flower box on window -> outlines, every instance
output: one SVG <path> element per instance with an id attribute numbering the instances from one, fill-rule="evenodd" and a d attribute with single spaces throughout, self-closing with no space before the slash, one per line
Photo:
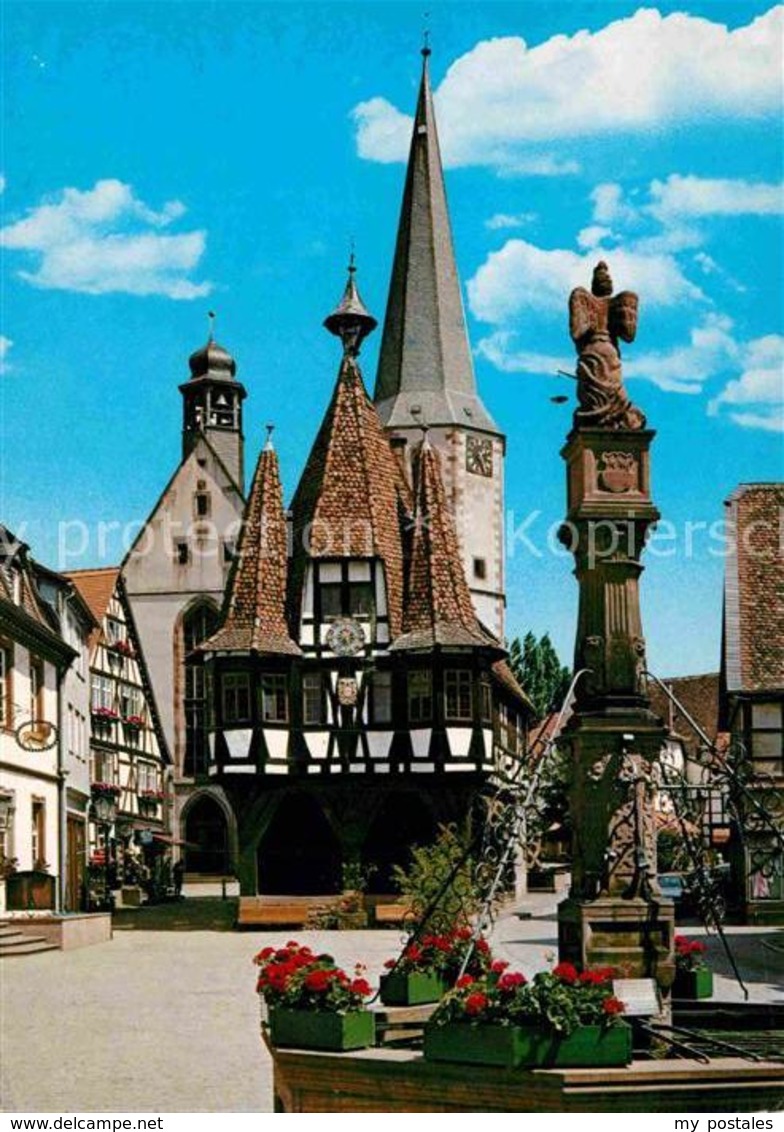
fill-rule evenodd
<path id="1" fill-rule="evenodd" d="M 123 657 L 133 658 L 135 654 L 133 647 L 127 640 L 119 639 L 107 643 L 106 647 L 110 654 L 114 654 Z"/>
<path id="2" fill-rule="evenodd" d="M 109 798 L 115 801 L 120 798 L 121 788 L 115 784 L 100 782 L 91 783 L 91 793 L 93 797 L 104 797 Z"/>
<path id="3" fill-rule="evenodd" d="M 107 728 L 119 720 L 119 715 L 114 709 L 102 707 L 93 707 L 91 710 L 91 717 L 95 726 L 102 728 Z"/>
<path id="4" fill-rule="evenodd" d="M 381 977 L 380 984 L 380 997 L 383 1004 L 392 1006 L 415 1005 L 438 1002 L 447 990 L 447 984 L 443 978 L 436 974 L 421 972 L 401 972 L 395 971 Z"/>

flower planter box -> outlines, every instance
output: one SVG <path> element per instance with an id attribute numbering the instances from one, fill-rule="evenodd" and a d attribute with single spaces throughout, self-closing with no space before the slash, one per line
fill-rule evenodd
<path id="1" fill-rule="evenodd" d="M 516 1027 L 487 1024 L 474 1026 L 469 1023 L 448 1023 L 441 1026 L 430 1024 L 425 1027 L 423 1052 L 426 1060 L 458 1062 L 480 1065 L 490 1065 L 513 1068 L 521 1064 L 523 1049 L 519 1031 Z"/>
<path id="2" fill-rule="evenodd" d="M 677 971 L 673 985 L 672 992 L 673 998 L 682 999 L 694 1000 L 713 997 L 713 972 L 706 967 L 690 971 Z"/>
<path id="3" fill-rule="evenodd" d="M 629 1065 L 632 1058 L 632 1030 L 627 1024 L 621 1024 L 608 1027 L 596 1026 L 582 1026 L 567 1037 L 543 1033 L 539 1030 L 523 1028 L 519 1030 L 523 1054 L 521 1065 L 543 1068 L 612 1067 Z"/>
<path id="4" fill-rule="evenodd" d="M 529 1028 L 453 1023 L 442 1026 L 430 1025 L 425 1028 L 424 1056 L 428 1060 L 455 1061 L 476 1064 L 537 1068 L 615 1067 L 630 1064 L 632 1054 L 631 1028 L 624 1024 L 609 1027 L 591 1026 L 582 1027 L 566 1038 Z"/>
<path id="5" fill-rule="evenodd" d="M 424 972 L 393 972 L 380 978 L 380 997 L 383 1004 L 391 1006 L 416 1005 L 437 1002 L 443 997 L 447 988 L 443 979 L 437 975 Z"/>
<path id="6" fill-rule="evenodd" d="M 269 1012 L 270 1037 L 273 1045 L 334 1051 L 353 1050 L 373 1045 L 375 1038 L 375 1017 L 370 1011 L 354 1011 L 344 1014 L 275 1008 Z"/>

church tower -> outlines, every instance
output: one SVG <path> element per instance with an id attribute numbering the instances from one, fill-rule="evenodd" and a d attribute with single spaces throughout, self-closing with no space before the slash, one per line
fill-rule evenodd
<path id="1" fill-rule="evenodd" d="M 440 452 L 448 506 L 454 514 L 463 565 L 475 609 L 481 622 L 501 640 L 504 633 L 504 437 L 484 407 L 477 392 L 450 227 L 428 67 L 429 47 L 422 50 L 423 68 L 412 138 L 374 395 L 375 405 L 410 480 L 424 426 L 428 429 L 429 442 Z"/>
<path id="2" fill-rule="evenodd" d="M 223 462 L 234 483 L 243 491 L 243 453 L 242 402 L 246 396 L 246 389 L 236 378 L 236 364 L 232 356 L 216 342 L 211 332 L 207 343 L 191 355 L 189 362 L 192 378 L 179 387 L 183 397 L 183 460 L 187 459 L 201 434 L 207 438 L 215 452 Z"/>

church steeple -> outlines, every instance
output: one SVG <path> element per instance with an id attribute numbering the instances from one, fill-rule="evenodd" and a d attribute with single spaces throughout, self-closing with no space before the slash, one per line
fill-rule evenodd
<path id="1" fill-rule="evenodd" d="M 423 66 L 410 149 L 374 397 L 376 408 L 410 477 L 414 476 L 413 456 L 420 427 L 429 426 L 430 441 L 440 454 L 447 503 L 454 515 L 462 563 L 478 618 L 501 640 L 504 632 L 504 527 L 503 468 L 505 440 L 478 395 L 468 338 L 451 232 L 429 74 L 430 47 L 426 44 L 422 51 Z"/>
<path id="2" fill-rule="evenodd" d="M 207 343 L 189 357 L 190 379 L 179 387 L 183 397 L 183 459 L 187 458 L 201 434 L 208 439 L 238 488 L 242 493 L 244 476 L 243 458 L 242 402 L 246 396 L 246 389 L 236 378 L 237 365 L 231 354 L 214 340 L 213 333 L 215 315 L 209 311 L 210 331 Z"/>
<path id="3" fill-rule="evenodd" d="M 478 397 L 458 280 L 429 75 L 430 47 L 422 48 L 423 64 L 380 354 L 374 399 L 383 422 L 390 428 L 418 427 L 424 422 L 431 426 L 456 424 L 498 433 L 497 428 Z"/>

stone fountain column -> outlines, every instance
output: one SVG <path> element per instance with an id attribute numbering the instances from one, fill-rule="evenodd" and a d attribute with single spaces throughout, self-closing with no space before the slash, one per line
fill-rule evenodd
<path id="1" fill-rule="evenodd" d="M 645 417 L 629 402 L 621 381 L 617 338 L 634 339 L 638 298 L 629 291 L 610 299 L 611 285 L 603 263 L 596 271 L 592 295 L 580 288 L 570 298 L 571 330 L 578 349 L 578 406 L 573 429 L 561 454 L 567 465 L 568 513 L 559 538 L 573 552 L 580 593 L 574 671 L 580 671 L 573 714 L 562 736 L 572 752 L 571 816 L 574 834 L 572 888 L 558 909 L 560 958 L 578 966 L 611 965 L 630 978 L 654 977 L 666 998 L 674 976 L 674 914 L 672 902 L 661 897 L 656 886 L 656 838 L 654 805 L 658 761 L 667 734 L 662 722 L 651 710 L 645 679 L 645 647 L 639 603 L 640 560 L 648 529 L 660 517 L 650 495 L 649 452 L 655 433 L 645 428 Z"/>

